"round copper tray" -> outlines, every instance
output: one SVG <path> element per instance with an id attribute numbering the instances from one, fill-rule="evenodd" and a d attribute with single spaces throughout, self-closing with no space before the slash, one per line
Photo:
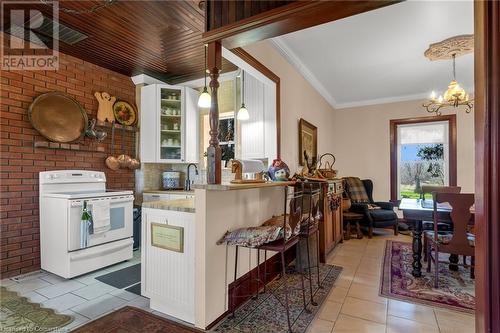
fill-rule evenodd
<path id="1" fill-rule="evenodd" d="M 88 124 L 88 118 L 86 112 L 77 101 L 67 94 L 60 92 L 50 92 L 38 96 L 32 103 L 29 108 L 28 113 L 31 124 L 40 134 L 51 141 L 65 143 L 74 141 L 80 138 L 87 128 Z"/>

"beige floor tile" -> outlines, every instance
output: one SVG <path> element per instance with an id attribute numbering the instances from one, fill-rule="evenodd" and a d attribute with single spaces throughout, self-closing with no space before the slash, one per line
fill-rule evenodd
<path id="1" fill-rule="evenodd" d="M 331 263 L 335 265 L 342 266 L 358 266 L 361 260 L 361 256 L 358 257 L 354 256 L 348 256 L 337 254 L 332 258 Z"/>
<path id="2" fill-rule="evenodd" d="M 377 289 L 380 285 L 380 276 L 378 275 L 360 273 L 356 273 L 354 277 L 353 282 L 370 286 L 377 287 Z"/>
<path id="3" fill-rule="evenodd" d="M 381 260 L 379 260 L 371 258 L 363 258 L 360 263 L 358 267 L 357 273 L 367 274 L 372 275 L 380 275 L 381 273 Z"/>
<path id="4" fill-rule="evenodd" d="M 379 288 L 376 286 L 372 286 L 355 282 L 353 282 L 349 290 L 348 295 L 350 297 L 366 300 L 374 302 L 383 304 L 387 304 L 387 298 L 379 296 Z"/>
<path id="5" fill-rule="evenodd" d="M 329 333 L 333 330 L 334 322 L 318 319 L 314 319 L 312 323 L 309 326 L 307 332 L 310 333 Z"/>
<path id="6" fill-rule="evenodd" d="M 334 286 L 342 288 L 349 288 L 351 284 L 353 281 L 353 276 L 345 275 L 341 275 L 341 276 L 337 278 L 334 284 Z"/>
<path id="7" fill-rule="evenodd" d="M 385 325 L 357 318 L 351 317 L 346 315 L 340 314 L 334 326 L 333 333 L 385 333 L 386 327 Z"/>
<path id="8" fill-rule="evenodd" d="M 473 315 L 465 314 L 462 313 L 435 308 L 434 310 L 436 315 L 437 322 L 441 333 L 473 333 L 475 330 L 475 319 Z"/>
<path id="9" fill-rule="evenodd" d="M 330 301 L 338 303 L 343 303 L 347 295 L 349 290 L 348 288 L 334 287 L 333 287 L 329 294 L 327 298 L 328 301 Z"/>
<path id="10" fill-rule="evenodd" d="M 439 330 L 437 326 L 422 323 L 402 318 L 392 316 L 388 316 L 387 321 L 387 333 L 439 333 Z"/>
<path id="11" fill-rule="evenodd" d="M 333 322 L 337 319 L 338 315 L 339 315 L 342 304 L 340 303 L 335 302 L 327 300 L 322 304 L 320 311 L 318 313 L 317 318 Z"/>
<path id="12" fill-rule="evenodd" d="M 345 301 L 342 307 L 341 312 L 343 314 L 383 324 L 387 323 L 386 322 L 387 305 L 359 299 L 354 298 L 350 297 L 346 297 Z"/>
<path id="13" fill-rule="evenodd" d="M 394 316 L 403 318 L 408 319 L 422 323 L 431 324 L 429 325 L 437 326 L 433 308 L 427 306 L 405 302 L 394 300 L 389 300 L 388 310 L 388 314 Z"/>

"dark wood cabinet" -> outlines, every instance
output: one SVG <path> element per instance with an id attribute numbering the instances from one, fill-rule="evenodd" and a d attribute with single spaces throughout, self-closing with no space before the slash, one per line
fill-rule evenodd
<path id="1" fill-rule="evenodd" d="M 342 188 L 342 181 L 339 179 L 322 183 L 321 198 L 320 197 L 321 207 L 321 211 L 322 217 L 319 222 L 320 240 L 320 261 L 325 263 L 327 255 L 333 250 L 338 243 L 342 242 L 343 238 L 343 227 L 341 201 L 343 189 Z"/>

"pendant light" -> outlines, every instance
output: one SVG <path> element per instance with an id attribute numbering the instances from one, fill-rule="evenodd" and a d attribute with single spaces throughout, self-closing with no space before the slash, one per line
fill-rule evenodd
<path id="1" fill-rule="evenodd" d="M 249 114 L 247 109 L 246 109 L 244 101 L 245 99 L 244 90 L 245 92 L 245 82 L 244 84 L 245 77 L 245 73 L 246 72 L 242 71 L 242 83 L 241 87 L 242 97 L 242 104 L 238 112 L 237 117 L 238 120 L 248 120 L 249 118 Z"/>
<path id="2" fill-rule="evenodd" d="M 204 87 L 203 92 L 200 94 L 198 102 L 198 106 L 202 108 L 210 108 L 211 104 L 211 96 L 208 92 L 207 85 L 207 50 L 206 52 L 207 47 L 205 44 L 204 48 L 205 52 L 205 60 Z"/>

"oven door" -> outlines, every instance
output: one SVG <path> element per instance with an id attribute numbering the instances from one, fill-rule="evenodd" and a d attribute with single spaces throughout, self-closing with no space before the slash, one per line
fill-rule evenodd
<path id="1" fill-rule="evenodd" d="M 133 233 L 133 203 L 134 197 L 131 195 L 115 196 L 90 199 L 86 200 L 89 212 L 92 213 L 93 203 L 102 200 L 110 200 L 110 229 L 101 233 L 89 234 L 86 248 L 119 240 L 132 237 Z M 83 207 L 83 199 L 78 199 L 74 200 L 70 200 L 68 206 L 69 213 L 68 240 L 68 251 L 73 251 L 82 249 L 81 242 L 81 218 Z"/>

